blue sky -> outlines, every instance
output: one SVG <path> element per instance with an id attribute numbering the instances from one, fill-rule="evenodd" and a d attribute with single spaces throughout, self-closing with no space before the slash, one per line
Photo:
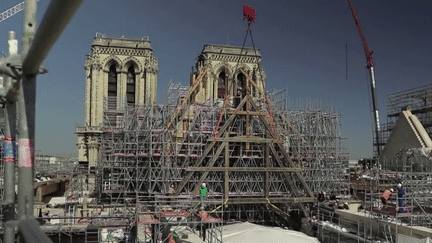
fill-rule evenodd
<path id="1" fill-rule="evenodd" d="M 364 52 L 348 5 L 344 0 L 260 1 L 210 1 L 188 0 L 183 1 L 87 0 L 83 4 L 46 59 L 44 64 L 50 71 L 46 74 L 38 76 L 37 84 L 36 149 L 42 153 L 63 156 L 76 156 L 76 137 L 74 133 L 76 124 L 84 124 L 84 61 L 96 32 L 101 32 L 111 36 L 141 37 L 149 36 L 156 56 L 159 62 L 158 91 L 158 101 L 160 101 L 169 81 L 188 84 L 190 71 L 203 47 L 206 43 L 241 45 L 246 31 L 246 22 L 242 21 L 242 4 L 248 4 L 257 11 L 257 21 L 252 30 L 255 46 L 261 50 L 267 77 L 267 89 L 287 87 L 291 99 L 319 99 L 326 104 L 336 106 L 341 111 L 342 136 L 347 138 L 344 143 L 354 160 L 372 155 L 372 127 L 370 99 Z M 432 0 L 395 1 L 381 0 L 353 0 L 367 39 L 374 53 L 378 100 L 382 121 L 386 121 L 386 96 L 390 93 L 431 83 Z M 15 30 L 21 39 L 22 12 L 0 23 L 0 51 L 7 53 L 7 31 Z M 49 0 L 40 0 L 38 7 L 39 24 L 48 5 Z M 13 0 L 3 0 L 0 4 L 0 13 L 20 2 Z M 348 47 L 348 80 L 346 76 L 346 43 Z M 251 45 L 250 38 L 246 44 Z"/>

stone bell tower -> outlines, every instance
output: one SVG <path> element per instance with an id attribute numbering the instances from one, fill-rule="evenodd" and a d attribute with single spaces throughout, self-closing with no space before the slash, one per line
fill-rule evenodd
<path id="1" fill-rule="evenodd" d="M 247 89 L 253 97 L 259 98 L 263 98 L 265 83 L 265 73 L 263 67 L 259 66 L 261 59 L 261 55 L 259 50 L 248 47 L 241 47 L 229 45 L 224 45 L 206 44 L 198 57 L 197 68 L 198 72 L 191 75 L 191 88 L 199 76 L 196 73 L 205 72 L 196 90 L 192 100 L 196 102 L 212 99 L 213 101 L 222 100 L 227 96 L 234 97 L 241 93 L 245 94 Z M 246 79 L 247 75 L 251 79 Z"/>
<path id="2" fill-rule="evenodd" d="M 121 37 L 121 38 L 108 37 L 102 34 L 97 33 L 93 41 L 91 48 L 91 52 L 86 58 L 84 66 L 86 74 L 85 91 L 85 126 L 75 128 L 78 139 L 78 155 L 80 164 L 87 164 L 91 168 L 96 166 L 100 159 L 100 136 L 104 127 L 108 126 L 111 128 L 119 127 L 119 119 L 121 115 L 121 111 L 128 107 L 141 106 L 147 103 L 156 104 L 156 98 L 158 66 L 157 60 L 153 55 L 153 50 L 148 37 L 138 39 Z M 120 115 L 113 116 L 104 122 L 104 111 L 108 110 Z"/>

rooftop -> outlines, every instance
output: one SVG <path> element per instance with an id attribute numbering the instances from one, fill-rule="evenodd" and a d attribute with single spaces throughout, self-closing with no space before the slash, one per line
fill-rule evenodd
<path id="1" fill-rule="evenodd" d="M 133 48 L 146 49 L 152 49 L 150 45 L 150 41 L 148 36 L 145 36 L 140 38 L 136 38 L 121 36 L 108 36 L 104 34 L 97 32 L 92 44 L 92 46 L 100 46 L 121 47 Z"/>
<path id="2" fill-rule="evenodd" d="M 259 49 L 255 49 L 252 47 L 243 47 L 243 51 L 241 46 L 226 45 L 214 44 L 205 44 L 202 53 L 208 53 L 227 54 L 240 55 L 241 51 L 241 55 L 248 56 L 256 56 L 261 57 L 261 54 Z"/>

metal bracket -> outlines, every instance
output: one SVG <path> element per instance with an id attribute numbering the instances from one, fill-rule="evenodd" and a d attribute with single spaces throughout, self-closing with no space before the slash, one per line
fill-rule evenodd
<path id="1" fill-rule="evenodd" d="M 15 101 L 18 94 L 19 88 L 19 82 L 17 80 L 21 79 L 23 75 L 22 68 L 22 60 L 21 55 L 13 55 L 8 57 L 0 59 L 0 75 L 3 75 L 12 78 L 10 86 L 5 90 L 0 90 L 0 104 L 4 104 L 7 102 L 11 102 Z M 48 72 L 47 68 L 43 66 L 39 66 L 38 74 L 44 74 Z"/>

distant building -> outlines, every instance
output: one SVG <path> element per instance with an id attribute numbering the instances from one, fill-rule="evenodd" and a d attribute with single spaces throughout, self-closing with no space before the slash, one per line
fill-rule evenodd
<path id="1" fill-rule="evenodd" d="M 359 164 L 358 165 L 358 160 L 348 160 L 348 168 L 356 168 Z"/>
<path id="2" fill-rule="evenodd" d="M 116 111 L 123 110 L 128 107 L 142 106 L 145 103 L 156 103 L 156 98 L 158 65 L 157 60 L 153 55 L 153 50 L 150 45 L 148 36 L 140 39 L 120 38 L 112 38 L 98 33 L 94 39 L 91 48 L 91 53 L 87 55 L 84 67 L 86 71 L 85 102 L 85 126 L 75 128 L 78 139 L 78 159 L 81 164 L 87 164 L 91 167 L 95 167 L 100 159 L 100 135 L 104 126 L 111 129 L 115 129 L 121 119 L 120 115 L 115 115 L 104 121 L 104 110 L 111 110 Z"/>

